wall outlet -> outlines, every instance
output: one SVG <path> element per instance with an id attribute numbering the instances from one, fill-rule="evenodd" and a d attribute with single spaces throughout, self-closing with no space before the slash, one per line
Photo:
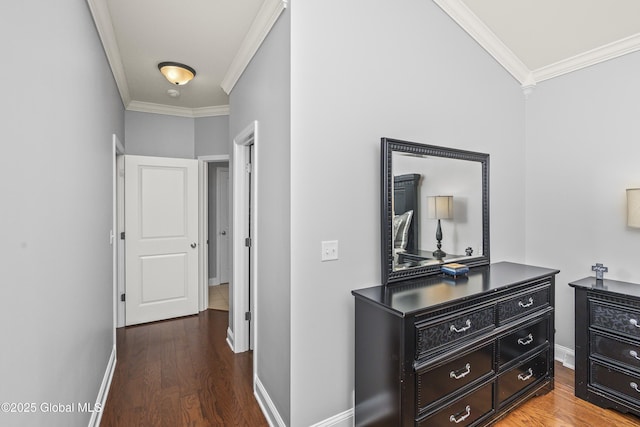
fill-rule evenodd
<path id="1" fill-rule="evenodd" d="M 322 253 L 321 256 L 321 261 L 325 261 L 336 260 L 338 259 L 338 240 L 332 241 L 322 241 L 321 244 Z"/>

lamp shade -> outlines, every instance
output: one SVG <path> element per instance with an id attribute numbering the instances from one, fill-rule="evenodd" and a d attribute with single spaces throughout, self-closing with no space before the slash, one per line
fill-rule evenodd
<path id="1" fill-rule="evenodd" d="M 627 226 L 632 227 L 640 228 L 640 188 L 626 189 L 627 199 Z"/>
<path id="2" fill-rule="evenodd" d="M 427 214 L 429 219 L 453 219 L 453 196 L 428 196 L 427 199 Z"/>
<path id="3" fill-rule="evenodd" d="M 187 83 L 195 77 L 196 72 L 193 68 L 186 65 L 174 62 L 162 62 L 158 64 L 158 68 L 168 81 L 174 84 L 179 85 L 183 85 Z"/>

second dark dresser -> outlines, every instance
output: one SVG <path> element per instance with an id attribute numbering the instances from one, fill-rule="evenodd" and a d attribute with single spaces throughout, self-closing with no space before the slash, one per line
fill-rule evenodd
<path id="1" fill-rule="evenodd" d="M 575 396 L 602 407 L 630 413 L 640 416 L 640 285 L 632 283 L 610 280 L 604 280 L 597 282 L 596 278 L 590 277 L 569 283 L 575 290 Z"/>

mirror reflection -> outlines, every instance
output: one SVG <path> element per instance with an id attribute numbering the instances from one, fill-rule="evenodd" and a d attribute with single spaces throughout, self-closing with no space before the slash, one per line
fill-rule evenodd
<path id="1" fill-rule="evenodd" d="M 464 263 L 470 267 L 489 263 L 488 196 L 488 155 L 484 154 L 383 138 L 383 282 L 387 283 L 411 277 L 439 273 L 441 264 L 453 262 Z"/>
<path id="2" fill-rule="evenodd" d="M 394 271 L 422 265 L 438 264 L 442 262 L 458 261 L 472 255 L 482 255 L 482 168 L 480 163 L 454 159 L 395 152 L 392 154 L 393 174 L 393 192 L 392 196 L 393 212 Z"/>

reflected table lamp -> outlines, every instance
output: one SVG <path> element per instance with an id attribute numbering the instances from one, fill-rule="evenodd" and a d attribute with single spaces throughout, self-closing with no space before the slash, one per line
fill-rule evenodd
<path id="1" fill-rule="evenodd" d="M 440 219 L 453 219 L 453 196 L 429 196 L 427 199 L 427 203 L 428 219 L 438 219 L 436 234 L 437 246 L 437 250 L 433 251 L 433 256 L 438 259 L 442 259 L 446 256 L 445 252 L 441 250 L 442 231 Z"/>
<path id="2" fill-rule="evenodd" d="M 627 226 L 636 228 L 640 228 L 640 188 L 632 188 L 626 190 L 627 200 Z"/>

